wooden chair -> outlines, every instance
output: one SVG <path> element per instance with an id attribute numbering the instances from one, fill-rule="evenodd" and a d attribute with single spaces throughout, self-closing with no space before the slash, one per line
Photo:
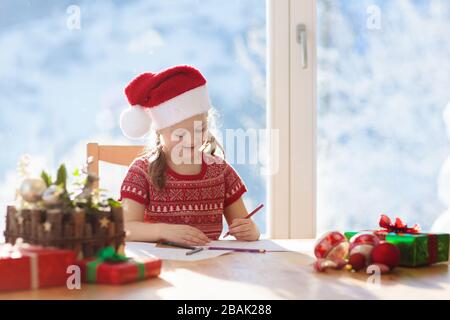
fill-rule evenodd
<path id="1" fill-rule="evenodd" d="M 108 163 L 125 166 L 129 166 L 135 158 L 141 154 L 145 147 L 141 145 L 123 146 L 113 145 L 100 145 L 97 143 L 87 143 L 87 158 L 92 157 L 92 161 L 88 165 L 88 172 L 96 174 L 99 178 L 99 161 L 103 161 Z M 98 181 L 96 181 L 93 187 L 98 188 Z"/>

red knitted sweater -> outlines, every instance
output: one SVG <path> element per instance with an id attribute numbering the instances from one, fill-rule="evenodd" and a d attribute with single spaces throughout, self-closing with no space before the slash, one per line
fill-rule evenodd
<path id="1" fill-rule="evenodd" d="M 240 198 L 247 189 L 240 177 L 232 167 L 225 161 L 218 157 L 204 154 L 200 173 L 195 175 L 184 175 L 178 174 L 169 168 L 166 173 L 166 185 L 164 189 L 159 191 L 152 185 L 148 173 L 149 159 L 145 156 L 135 159 L 130 166 L 121 187 L 120 199 L 129 198 L 145 205 L 144 222 L 154 223 L 188 224 L 201 230 L 211 239 L 218 239 L 222 231 L 223 209 Z"/>

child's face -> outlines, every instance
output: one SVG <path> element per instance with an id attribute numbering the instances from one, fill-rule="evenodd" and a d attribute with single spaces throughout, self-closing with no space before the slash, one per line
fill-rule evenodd
<path id="1" fill-rule="evenodd" d="M 195 154 L 200 152 L 199 149 L 206 140 L 207 136 L 206 134 L 208 129 L 207 124 L 207 116 L 205 112 L 204 114 L 197 115 L 185 120 L 170 127 L 160 130 L 159 133 L 161 134 L 165 152 L 174 155 L 182 155 L 184 157 L 192 158 Z"/>

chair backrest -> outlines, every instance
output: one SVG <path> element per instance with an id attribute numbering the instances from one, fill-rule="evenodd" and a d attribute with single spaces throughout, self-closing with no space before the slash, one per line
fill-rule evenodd
<path id="1" fill-rule="evenodd" d="M 108 163 L 115 164 L 123 166 L 129 166 L 135 158 L 139 157 L 145 147 L 141 145 L 123 146 L 115 145 L 100 145 L 97 143 L 87 143 L 87 158 L 92 157 L 90 162 L 88 165 L 88 172 L 93 173 L 100 177 L 99 172 L 99 161 L 103 161 Z M 98 187 L 98 180 L 94 185 L 94 187 Z"/>

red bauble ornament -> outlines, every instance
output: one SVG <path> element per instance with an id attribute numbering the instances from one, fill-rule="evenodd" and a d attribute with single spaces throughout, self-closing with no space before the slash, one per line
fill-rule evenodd
<path id="1" fill-rule="evenodd" d="M 374 247 L 373 245 L 364 243 L 362 244 L 357 244 L 352 246 L 352 248 L 349 253 L 349 259 L 358 259 L 358 262 L 361 258 L 361 255 L 364 259 L 364 265 L 366 266 L 371 263 L 371 253 Z M 360 256 L 359 258 L 351 258 L 355 255 L 356 255 Z"/>
<path id="2" fill-rule="evenodd" d="M 366 266 L 366 256 L 361 253 L 355 253 L 350 255 L 348 263 L 351 265 L 353 270 L 358 271 L 362 269 Z"/>
<path id="3" fill-rule="evenodd" d="M 386 265 L 392 270 L 394 268 L 399 265 L 400 259 L 400 252 L 398 248 L 394 245 L 387 242 L 383 242 L 374 247 L 372 251 L 371 256 L 372 263 L 378 263 Z"/>
<path id="4" fill-rule="evenodd" d="M 380 240 L 376 235 L 371 232 L 361 232 L 356 234 L 350 239 L 349 256 L 349 264 L 352 266 L 353 270 L 357 271 L 362 269 L 371 263 L 371 253 L 374 247 L 379 244 Z"/>

